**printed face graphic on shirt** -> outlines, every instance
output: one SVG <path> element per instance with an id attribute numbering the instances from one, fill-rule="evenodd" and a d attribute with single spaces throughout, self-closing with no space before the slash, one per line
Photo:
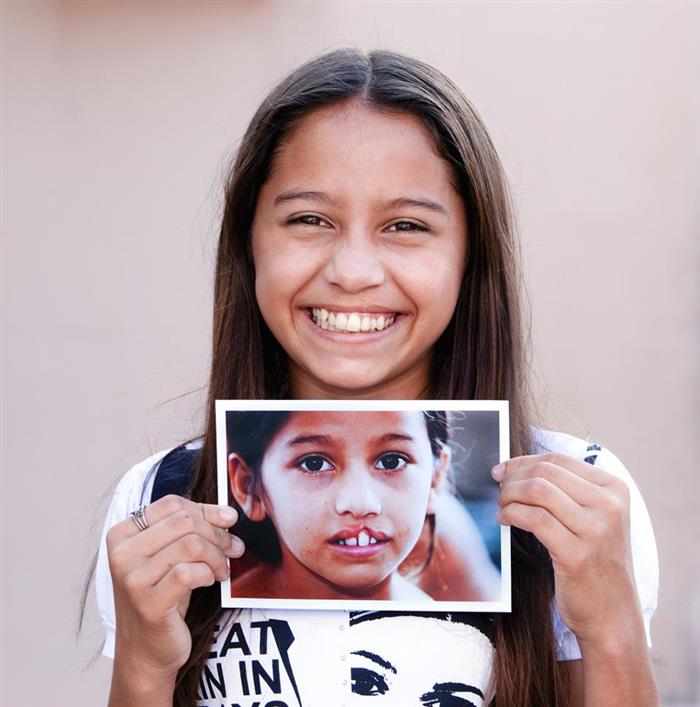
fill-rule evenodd
<path id="1" fill-rule="evenodd" d="M 426 617 L 401 615 L 366 621 L 350 627 L 350 645 L 351 695 L 348 701 L 349 706 L 367 705 L 413 707 L 483 707 L 489 697 L 487 693 L 494 650 L 490 640 L 476 628 L 470 625 Z"/>
<path id="2" fill-rule="evenodd" d="M 271 441 L 263 457 L 260 472 L 264 510 L 273 522 L 279 538 L 287 584 L 311 598 L 341 594 L 390 598 L 381 594 L 391 585 L 390 577 L 416 544 L 423 526 L 434 486 L 437 482 L 439 466 L 433 456 L 422 412 L 294 412 Z"/>

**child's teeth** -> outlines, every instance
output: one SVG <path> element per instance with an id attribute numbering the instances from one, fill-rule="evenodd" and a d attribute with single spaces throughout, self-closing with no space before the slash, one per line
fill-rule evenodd
<path id="1" fill-rule="evenodd" d="M 382 315 L 375 317 L 357 312 L 342 312 L 334 313 L 322 308 L 312 307 L 310 311 L 314 322 L 321 328 L 326 330 L 349 333 L 377 331 L 381 331 L 394 323 L 395 315 L 388 316 Z"/>
<path id="2" fill-rule="evenodd" d="M 350 537 L 345 540 L 345 544 L 349 546 L 357 546 L 358 544 L 358 538 L 354 537 Z"/>
<path id="3" fill-rule="evenodd" d="M 369 536 L 365 531 L 361 531 L 358 536 L 358 545 L 361 547 L 365 547 L 369 544 L 370 540 Z"/>
<path id="4" fill-rule="evenodd" d="M 361 328 L 361 324 L 362 324 L 360 316 L 356 313 L 351 313 L 348 318 L 347 323 L 347 330 L 353 332 L 359 331 Z"/>
<path id="5" fill-rule="evenodd" d="M 345 329 L 347 326 L 348 318 L 346 314 L 341 312 L 336 315 L 335 320 L 335 327 L 338 329 Z"/>
<path id="6" fill-rule="evenodd" d="M 369 542 L 370 545 L 378 543 L 377 542 L 376 538 L 370 537 Z"/>

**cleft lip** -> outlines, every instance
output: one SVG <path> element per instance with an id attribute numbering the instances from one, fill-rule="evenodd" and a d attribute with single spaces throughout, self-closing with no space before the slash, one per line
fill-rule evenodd
<path id="1" fill-rule="evenodd" d="M 387 542 L 392 538 L 386 533 L 368 526 L 356 526 L 354 527 L 344 528 L 339 531 L 330 538 L 329 542 L 333 543 L 351 538 L 356 538 L 363 531 L 371 538 L 375 539 L 378 542 Z"/>

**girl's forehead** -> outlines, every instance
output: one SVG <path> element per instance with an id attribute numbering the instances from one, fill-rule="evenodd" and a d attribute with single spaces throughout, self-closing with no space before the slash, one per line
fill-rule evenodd
<path id="1" fill-rule="evenodd" d="M 343 437 L 378 437 L 388 434 L 400 434 L 417 439 L 427 437 L 427 428 L 421 411 L 296 411 L 291 414 L 280 432 L 283 437 L 296 436 L 300 434 L 311 435 L 327 435 Z"/>
<path id="2" fill-rule="evenodd" d="M 278 148 L 263 193 L 273 199 L 281 192 L 302 187 L 326 190 L 340 201 L 366 195 L 362 185 L 373 176 L 380 176 L 385 197 L 403 196 L 406 191 L 426 192 L 436 198 L 450 191 L 455 197 L 450 166 L 440 154 L 432 135 L 422 120 L 410 113 L 371 106 L 357 99 L 313 110 L 299 122 Z M 376 184 L 372 184 L 366 194 L 378 197 Z"/>

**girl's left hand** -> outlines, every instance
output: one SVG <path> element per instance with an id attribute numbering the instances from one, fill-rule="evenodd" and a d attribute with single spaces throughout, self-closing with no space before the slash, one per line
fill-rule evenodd
<path id="1" fill-rule="evenodd" d="M 552 559 L 555 578 L 555 597 L 560 616 L 581 644 L 604 645 L 621 639 L 630 629 L 641 625 L 641 612 L 635 586 L 630 541 L 629 490 L 625 482 L 599 468 L 562 454 L 551 453 L 514 458 L 495 467 L 492 471 L 493 478 L 501 483 L 499 522 L 532 532 L 549 552 Z"/>

